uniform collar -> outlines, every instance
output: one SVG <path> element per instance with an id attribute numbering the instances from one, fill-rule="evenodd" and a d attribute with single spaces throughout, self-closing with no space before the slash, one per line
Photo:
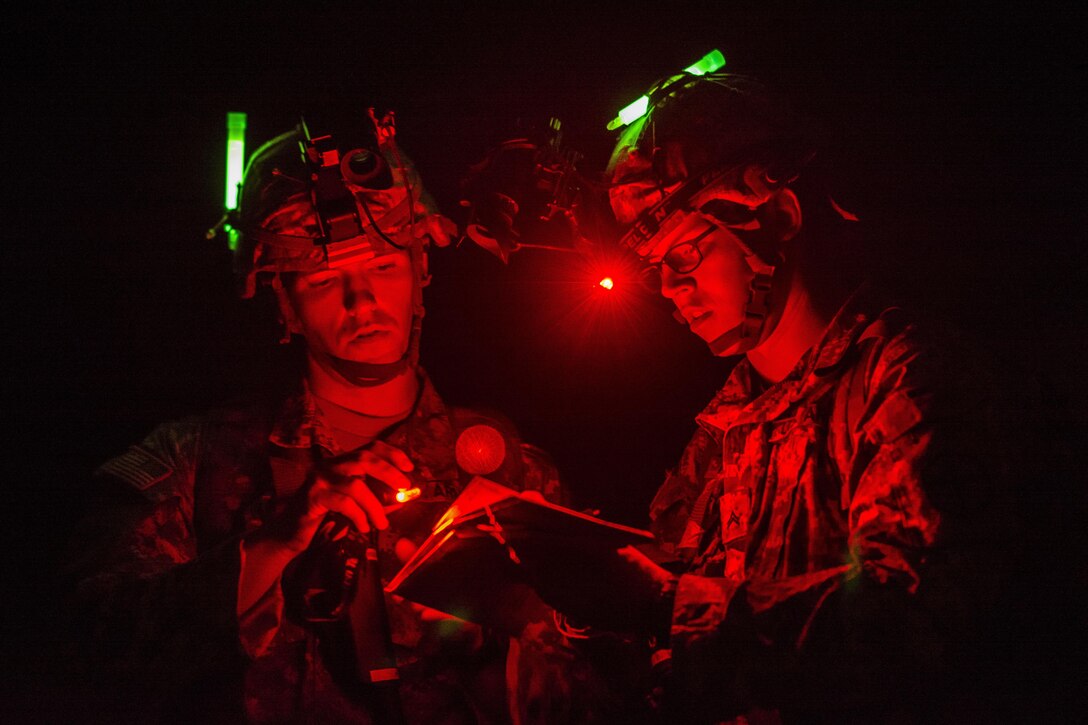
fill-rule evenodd
<path id="1" fill-rule="evenodd" d="M 710 403 L 696 418 L 696 422 L 717 439 L 730 427 L 755 420 L 769 420 L 778 416 L 797 400 L 803 397 L 824 379 L 839 370 L 849 358 L 849 353 L 855 348 L 862 333 L 879 314 L 882 306 L 875 304 L 874 295 L 868 285 L 864 285 L 851 294 L 832 319 L 819 341 L 804 354 L 790 373 L 781 381 L 758 393 L 754 383 L 756 374 L 747 358 L 743 358 L 732 370 L 725 384 Z"/>
<path id="2" fill-rule="evenodd" d="M 276 419 L 269 437 L 270 443 L 285 448 L 309 449 L 315 445 L 325 450 L 326 454 L 335 455 L 343 452 L 336 440 L 318 401 L 313 394 L 307 380 L 303 377 L 299 391 L 285 400 Z M 445 415 L 445 407 L 424 370 L 416 368 L 420 384 L 417 400 L 410 413 L 398 426 L 409 425 L 437 415 Z"/>

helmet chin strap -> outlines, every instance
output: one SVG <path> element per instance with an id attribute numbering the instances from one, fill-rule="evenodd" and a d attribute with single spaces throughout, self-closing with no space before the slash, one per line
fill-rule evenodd
<path id="1" fill-rule="evenodd" d="M 312 353 L 318 364 L 355 386 L 364 387 L 372 387 L 380 385 L 395 378 L 406 370 L 415 366 L 410 345 L 403 355 L 398 360 L 388 363 L 366 363 L 348 360 L 322 352 Z"/>
<path id="2" fill-rule="evenodd" d="M 740 354 L 750 349 L 750 346 L 739 346 L 740 340 L 746 340 L 747 336 L 744 324 L 742 324 L 731 329 L 707 343 L 710 350 L 715 356 L 723 356 L 728 351 L 732 349 L 734 354 Z"/>
<path id="3" fill-rule="evenodd" d="M 762 340 L 770 310 L 772 284 L 777 266 L 771 256 L 754 251 L 761 247 L 759 230 L 729 229 L 732 235 L 732 239 L 745 256 L 745 260 L 754 273 L 748 285 L 748 298 L 742 311 L 744 316 L 740 324 L 707 343 L 711 351 L 716 357 L 728 354 L 743 354 L 753 348 Z M 715 219 L 712 215 L 704 215 L 708 218 Z"/>
<path id="4" fill-rule="evenodd" d="M 409 342 L 403 355 L 397 360 L 387 363 L 367 363 L 354 361 L 332 355 L 322 351 L 310 351 L 315 360 L 328 371 L 334 373 L 353 385 L 361 387 L 374 387 L 390 381 L 409 369 L 417 369 L 419 358 L 419 345 L 421 329 L 421 315 L 413 315 L 412 326 Z"/>
<path id="5" fill-rule="evenodd" d="M 740 324 L 706 343 L 715 357 L 727 354 L 742 354 L 753 348 L 761 340 L 768 316 L 770 301 L 771 283 L 775 268 L 770 267 L 770 273 L 756 273 L 749 285 L 749 298 L 744 308 L 744 319 Z"/>

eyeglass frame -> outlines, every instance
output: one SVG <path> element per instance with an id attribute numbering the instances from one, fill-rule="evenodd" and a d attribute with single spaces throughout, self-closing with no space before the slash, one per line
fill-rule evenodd
<path id="1" fill-rule="evenodd" d="M 720 228 L 708 222 L 708 228 L 692 239 L 675 244 L 665 251 L 659 261 L 650 265 L 660 273 L 662 266 L 668 266 L 674 273 L 684 275 L 692 273 L 697 270 L 704 260 L 704 255 L 698 244 L 713 232 Z M 670 254 L 683 247 L 691 247 L 695 252 L 698 258 L 693 265 L 683 267 L 673 264 L 668 261 Z"/>

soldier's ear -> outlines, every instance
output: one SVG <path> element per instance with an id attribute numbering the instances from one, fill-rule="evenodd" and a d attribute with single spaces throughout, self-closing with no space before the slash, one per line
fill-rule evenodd
<path id="1" fill-rule="evenodd" d="M 782 241 L 790 240 L 797 235 L 801 228 L 802 222 L 802 210 L 796 195 L 788 186 L 775 191 L 765 204 L 765 216 L 763 222 L 766 228 L 773 236 Z"/>
<path id="2" fill-rule="evenodd" d="M 272 286 L 277 300 L 281 321 L 285 328 L 284 342 L 289 341 L 290 335 L 295 334 L 303 335 L 304 331 L 301 323 L 290 299 L 290 295 L 283 282 L 280 274 L 276 274 L 272 281 Z"/>

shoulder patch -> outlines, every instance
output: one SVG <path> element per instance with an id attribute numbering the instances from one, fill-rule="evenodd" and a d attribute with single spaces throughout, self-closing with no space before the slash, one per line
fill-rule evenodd
<path id="1" fill-rule="evenodd" d="M 110 460 L 98 468 L 95 475 L 112 477 L 135 488 L 140 491 L 145 491 L 155 484 L 165 479 L 174 473 L 174 469 L 145 449 L 137 445 L 133 445 L 125 453 Z"/>

